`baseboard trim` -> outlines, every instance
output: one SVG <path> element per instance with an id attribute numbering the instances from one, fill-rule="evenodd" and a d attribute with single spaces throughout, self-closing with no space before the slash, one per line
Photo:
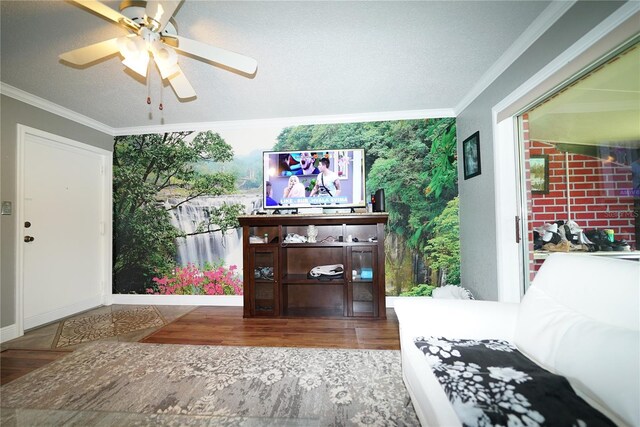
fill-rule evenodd
<path id="1" fill-rule="evenodd" d="M 29 317 L 25 317 L 23 325 L 25 330 L 33 328 L 85 311 L 103 305 L 103 300 L 102 296 L 95 296 L 48 312 L 34 316 Z"/>
<path id="2" fill-rule="evenodd" d="M 113 294 L 110 301 L 114 304 L 147 305 L 182 305 L 205 306 L 243 306 L 243 295 L 155 295 L 133 294 Z"/>
<path id="3" fill-rule="evenodd" d="M 135 305 L 182 305 L 205 306 L 243 306 L 243 296 L 239 295 L 217 295 L 213 296 L 205 295 L 155 295 L 133 294 L 113 294 L 110 299 L 112 304 Z M 395 300 L 403 297 L 386 296 L 386 308 L 393 308 Z"/>
<path id="4" fill-rule="evenodd" d="M 18 329 L 17 324 L 13 324 L 5 327 L 0 328 L 0 343 L 4 343 L 4 342 L 12 340 L 21 336 L 18 331 Z"/>

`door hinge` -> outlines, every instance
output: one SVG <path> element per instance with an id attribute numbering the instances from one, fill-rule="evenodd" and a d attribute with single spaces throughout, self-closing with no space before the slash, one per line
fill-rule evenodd
<path id="1" fill-rule="evenodd" d="M 515 232 L 516 238 L 516 243 L 520 243 L 521 239 L 520 230 L 520 217 L 516 215 L 515 218 L 515 222 L 516 234 Z"/>

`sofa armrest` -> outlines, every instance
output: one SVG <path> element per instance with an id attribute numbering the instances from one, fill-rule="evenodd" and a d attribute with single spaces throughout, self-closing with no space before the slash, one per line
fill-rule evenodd
<path id="1" fill-rule="evenodd" d="M 502 339 L 513 342 L 519 304 L 488 301 L 437 299 L 426 297 L 409 297 L 395 300 L 394 307 L 403 334 L 418 336 L 442 336 L 450 338 L 457 338 L 480 339 L 489 338 Z"/>

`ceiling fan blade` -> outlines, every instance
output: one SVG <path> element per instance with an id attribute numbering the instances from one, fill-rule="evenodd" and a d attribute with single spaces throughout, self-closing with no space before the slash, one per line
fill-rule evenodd
<path id="1" fill-rule="evenodd" d="M 95 61 L 119 52 L 118 38 L 115 38 L 87 46 L 64 53 L 58 56 L 60 59 L 79 66 L 88 64 Z"/>
<path id="2" fill-rule="evenodd" d="M 118 12 L 114 10 L 102 3 L 98 1 L 92 0 L 71 0 L 76 3 L 104 17 L 117 23 L 121 23 L 134 29 L 139 29 L 140 25 Z"/>
<path id="3" fill-rule="evenodd" d="M 196 96 L 196 94 L 193 88 L 181 69 L 180 71 L 172 76 L 168 79 L 177 97 L 181 99 L 192 98 Z"/>
<path id="4" fill-rule="evenodd" d="M 176 49 L 185 53 L 190 54 L 202 59 L 223 65 L 250 75 L 254 74 L 257 68 L 257 61 L 252 58 L 233 52 L 183 37 L 175 36 L 178 41 L 178 45 Z"/>
<path id="5" fill-rule="evenodd" d="M 169 21 L 173 14 L 180 4 L 182 0 L 174 1 L 148 0 L 145 10 L 145 17 L 147 21 L 156 32 L 161 32 Z"/>

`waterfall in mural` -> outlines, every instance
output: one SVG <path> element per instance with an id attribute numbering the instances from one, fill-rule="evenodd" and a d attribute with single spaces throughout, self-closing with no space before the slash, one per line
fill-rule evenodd
<path id="1" fill-rule="evenodd" d="M 222 260 L 224 265 L 237 265 L 240 271 L 243 263 L 242 244 L 242 230 L 238 228 L 227 231 L 224 235 L 220 231 L 192 235 L 177 239 L 177 253 L 176 260 L 179 265 L 185 266 L 190 263 L 202 268 L 206 262 L 214 264 Z M 199 225 L 208 222 L 209 214 L 209 208 L 221 206 L 223 203 L 244 205 L 246 214 L 252 212 L 262 200 L 254 195 L 240 195 L 236 194 L 214 197 L 199 197 L 180 204 L 183 200 L 175 199 L 167 199 L 167 204 L 171 206 L 180 205 L 175 209 L 170 210 L 172 225 L 179 229 L 186 234 L 195 233 Z"/>

